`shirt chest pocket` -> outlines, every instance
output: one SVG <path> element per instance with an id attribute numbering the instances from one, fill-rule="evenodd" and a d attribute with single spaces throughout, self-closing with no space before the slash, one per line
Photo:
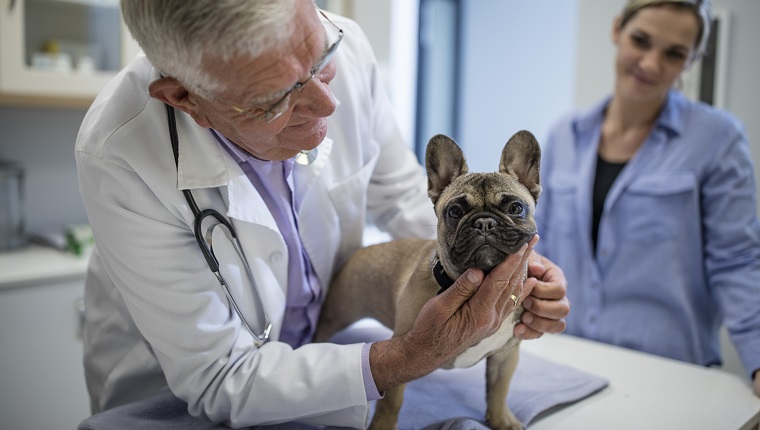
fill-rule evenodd
<path id="1" fill-rule="evenodd" d="M 652 174 L 637 179 L 628 186 L 621 196 L 616 209 L 612 212 L 620 219 L 621 235 L 623 239 L 639 242 L 650 242 L 675 239 L 699 225 L 699 190 L 695 174 L 688 172 L 665 172 Z"/>
<path id="2" fill-rule="evenodd" d="M 578 232 L 577 224 L 578 218 L 573 214 L 577 213 L 576 208 L 577 192 L 578 190 L 577 177 L 570 174 L 558 174 L 552 176 L 547 180 L 551 195 L 551 206 L 545 210 L 545 216 L 548 220 L 547 225 L 550 229 L 565 236 L 574 234 Z M 542 204 L 539 197 L 539 205 Z"/>

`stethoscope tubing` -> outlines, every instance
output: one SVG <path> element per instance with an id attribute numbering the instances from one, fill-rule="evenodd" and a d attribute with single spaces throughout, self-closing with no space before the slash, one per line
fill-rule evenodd
<path id="1" fill-rule="evenodd" d="M 243 260 L 244 268 L 255 289 L 258 289 L 242 250 L 237 242 L 237 234 L 231 223 L 217 211 L 212 209 L 200 210 L 190 190 L 184 189 L 182 192 L 194 216 L 194 235 L 200 249 L 211 271 L 216 277 L 225 293 L 231 306 L 243 323 L 253 338 L 255 346 L 259 347 L 268 341 L 271 333 L 272 323 L 269 319 L 262 302 L 261 305 L 265 320 L 265 330 L 261 336 L 257 335 L 240 310 L 225 281 L 221 274 L 218 261 L 207 245 L 202 229 L 202 222 L 208 216 L 212 216 L 227 228 L 230 233 L 232 243 Z M 165 104 L 169 132 L 176 166 L 178 167 L 179 150 L 178 145 L 178 137 L 175 112 L 172 106 Z"/>

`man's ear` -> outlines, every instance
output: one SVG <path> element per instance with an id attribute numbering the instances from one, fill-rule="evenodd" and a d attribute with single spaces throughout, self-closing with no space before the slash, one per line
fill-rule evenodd
<path id="1" fill-rule="evenodd" d="M 149 86 L 149 95 L 191 116 L 199 126 L 206 128 L 211 128 L 211 125 L 207 118 L 202 112 L 197 102 L 197 96 L 192 95 L 178 80 L 170 77 L 163 77 L 152 82 Z"/>

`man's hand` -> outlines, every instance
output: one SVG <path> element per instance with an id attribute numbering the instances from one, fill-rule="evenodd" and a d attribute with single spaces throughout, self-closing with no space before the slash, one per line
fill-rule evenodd
<path id="1" fill-rule="evenodd" d="M 526 297 L 537 282 L 533 278 L 523 281 L 533 247 L 538 240 L 538 236 L 534 236 L 531 241 L 496 267 L 484 278 L 481 270 L 469 269 L 447 290 L 427 302 L 420 311 L 411 330 L 403 336 L 373 343 L 370 352 L 370 366 L 378 390 L 383 391 L 426 375 L 460 354 L 473 345 L 496 332 L 506 318 L 515 308 L 511 295 Z"/>
<path id="2" fill-rule="evenodd" d="M 534 252 L 529 259 L 528 276 L 535 278 L 536 282 L 531 294 L 525 298 L 523 304 L 525 311 L 522 315 L 520 324 L 516 325 L 514 335 L 523 339 L 531 339 L 540 337 L 545 333 L 559 333 L 565 330 L 566 326 L 565 318 L 570 312 L 570 303 L 566 296 L 567 282 L 561 269 L 548 259 Z"/>

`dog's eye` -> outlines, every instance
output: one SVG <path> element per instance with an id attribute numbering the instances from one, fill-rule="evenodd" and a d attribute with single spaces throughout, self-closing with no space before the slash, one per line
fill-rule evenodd
<path id="1" fill-rule="evenodd" d="M 458 205 L 453 205 L 448 208 L 447 214 L 450 219 L 456 219 L 460 218 L 463 214 L 463 212 L 462 208 Z"/>
<path id="2" fill-rule="evenodd" d="M 524 206 L 522 203 L 518 202 L 514 202 L 509 206 L 508 213 L 511 215 L 517 215 L 522 214 L 524 210 Z"/>

